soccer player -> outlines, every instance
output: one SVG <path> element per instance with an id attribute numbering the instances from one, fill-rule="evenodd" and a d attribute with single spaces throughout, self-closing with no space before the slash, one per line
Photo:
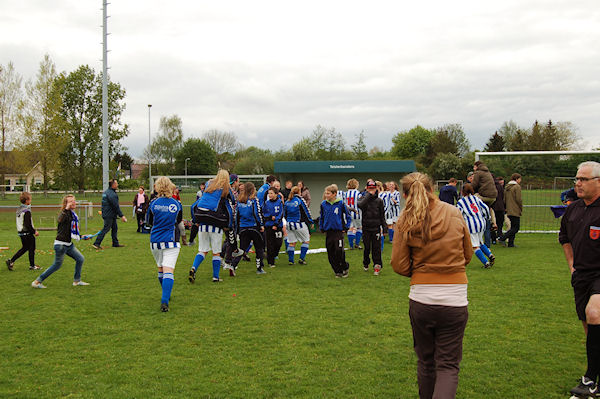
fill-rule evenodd
<path id="1" fill-rule="evenodd" d="M 47 288 L 41 283 L 52 274 L 61 268 L 65 255 L 69 256 L 75 260 L 75 271 L 73 279 L 73 286 L 86 286 L 90 284 L 81 280 L 81 272 L 84 261 L 84 257 L 75 246 L 72 240 L 80 240 L 79 219 L 75 212 L 76 206 L 76 201 L 74 195 L 67 195 L 63 198 L 61 210 L 58 216 L 57 234 L 54 243 L 55 260 L 53 264 L 31 283 L 32 288 Z"/>
<path id="2" fill-rule="evenodd" d="M 148 223 L 152 226 L 150 236 L 151 251 L 156 262 L 158 270 L 158 280 L 162 289 L 161 304 L 160 308 L 162 312 L 169 312 L 169 303 L 174 282 L 174 271 L 180 250 L 180 229 L 177 227 L 182 220 L 182 207 L 181 202 L 173 198 L 175 186 L 168 177 L 161 176 L 156 181 L 155 185 L 158 196 L 150 204 L 148 210 Z"/>
<path id="3" fill-rule="evenodd" d="M 393 220 L 392 222 L 391 210 L 393 205 L 392 201 L 391 194 L 387 189 L 387 187 L 384 187 L 382 181 L 375 181 L 377 187 L 379 198 L 382 199 L 384 207 L 384 213 L 388 230 L 392 228 Z M 385 240 L 383 234 L 380 238 L 381 242 L 381 251 L 383 254 Z"/>
<path id="4" fill-rule="evenodd" d="M 383 201 L 378 195 L 377 185 L 375 181 L 369 180 L 366 185 L 366 191 L 362 197 L 358 200 L 358 206 L 362 212 L 364 252 L 363 255 L 363 267 L 365 271 L 369 271 L 370 257 L 372 257 L 374 265 L 374 275 L 379 275 L 382 268 L 381 249 L 381 242 L 388 230 L 385 218 L 385 213 Z"/>
<path id="5" fill-rule="evenodd" d="M 358 206 L 358 202 L 361 196 L 361 192 L 359 190 L 359 183 L 357 179 L 351 179 L 347 181 L 347 191 L 343 193 L 343 199 L 346 206 L 351 213 L 351 223 L 350 227 L 347 231 L 349 246 L 350 249 L 361 249 L 360 244 L 362 236 L 362 213 Z"/>
<path id="6" fill-rule="evenodd" d="M 280 197 L 277 188 L 272 187 L 267 190 L 268 198 L 263 209 L 263 214 L 265 222 L 267 255 L 267 262 L 270 267 L 275 267 L 275 258 L 277 257 L 283 241 L 283 225 L 282 221 L 283 215 L 283 203 Z"/>
<path id="7" fill-rule="evenodd" d="M 287 249 L 289 264 L 294 265 L 294 253 L 296 242 L 301 242 L 301 251 L 298 263 L 305 266 L 307 263 L 305 259 L 309 248 L 310 235 L 308 226 L 314 223 L 307 205 L 303 198 L 300 195 L 300 187 L 294 186 L 291 191 L 289 198 L 284 205 L 284 215 L 287 224 L 288 242 L 288 249 Z"/>
<path id="8" fill-rule="evenodd" d="M 394 232 L 396 223 L 402 210 L 402 200 L 398 185 L 395 181 L 391 181 L 386 183 L 387 189 L 390 194 L 391 205 L 389 211 L 389 217 L 386 216 L 386 219 L 391 219 L 391 225 L 388 225 L 389 233 L 389 242 L 393 242 Z"/>
<path id="9" fill-rule="evenodd" d="M 453 177 L 449 179 L 448 184 L 442 187 L 439 192 L 439 199 L 454 206 L 458 199 L 458 194 L 456 186 L 457 186 L 457 179 Z"/>
<path id="10" fill-rule="evenodd" d="M 559 237 L 571 274 L 571 284 L 574 290 L 575 306 L 578 317 L 582 322 L 586 337 L 587 368 L 578 385 L 571 390 L 571 394 L 583 397 L 590 397 L 597 396 L 599 392 L 598 381 L 600 374 L 600 201 L 600 163 L 590 161 L 579 164 L 576 176 L 575 190 L 579 199 L 570 204 L 562 217 Z"/>
<path id="11" fill-rule="evenodd" d="M 31 212 L 31 203 L 32 199 L 31 194 L 27 192 L 23 192 L 20 196 L 21 205 L 16 212 L 16 224 L 17 232 L 23 246 L 16 252 L 14 256 L 6 261 L 9 272 L 13 270 L 15 261 L 21 257 L 26 252 L 28 252 L 30 267 L 29 265 L 29 270 L 38 270 L 41 268 L 35 264 L 35 255 L 36 241 L 35 237 L 39 236 L 38 231 L 33 227 Z"/>
<path id="12" fill-rule="evenodd" d="M 483 235 L 485 230 L 486 224 L 489 220 L 490 216 L 490 211 L 487 205 L 475 195 L 472 185 L 466 182 L 461 189 L 462 198 L 457 202 L 457 206 L 461 213 L 469 229 L 472 246 L 475 254 L 482 263 L 484 268 L 490 268 L 495 262 L 495 258 L 488 247 L 483 243 Z"/>
<path id="13" fill-rule="evenodd" d="M 351 218 L 349 210 L 341 199 L 337 198 L 338 189 L 337 185 L 333 184 L 326 187 L 324 194 L 325 200 L 323 200 L 320 206 L 320 211 L 319 226 L 320 230 L 326 233 L 326 245 L 329 262 L 337 278 L 342 277 L 348 277 L 349 271 L 349 264 L 346 262 L 344 250 L 344 232 L 349 229 L 351 222 Z"/>
<path id="14" fill-rule="evenodd" d="M 213 273 L 212 282 L 219 282 L 223 281 L 219 276 L 222 259 L 221 258 L 221 252 L 224 229 L 232 229 L 234 225 L 233 217 L 234 215 L 234 210 L 231 206 L 233 200 L 231 190 L 229 183 L 229 174 L 226 170 L 220 169 L 214 179 L 209 181 L 201 198 L 197 206 L 198 212 L 197 219 L 199 223 L 198 242 L 198 252 L 194 259 L 188 278 L 191 284 L 195 282 L 196 272 L 199 266 L 204 260 L 209 251 L 213 252 L 212 263 Z"/>

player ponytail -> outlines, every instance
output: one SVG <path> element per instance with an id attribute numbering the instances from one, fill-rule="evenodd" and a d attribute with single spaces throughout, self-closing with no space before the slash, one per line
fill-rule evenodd
<path id="1" fill-rule="evenodd" d="M 431 179 L 425 174 L 415 172 L 403 177 L 401 181 L 402 191 L 406 198 L 406 206 L 399 218 L 397 230 L 406 241 L 414 235 L 419 236 L 425 244 L 431 240 L 431 226 L 432 222 L 430 208 L 431 204 L 437 199 L 433 194 Z"/>

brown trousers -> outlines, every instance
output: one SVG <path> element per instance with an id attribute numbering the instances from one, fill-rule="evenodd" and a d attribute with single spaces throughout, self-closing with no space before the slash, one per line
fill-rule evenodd
<path id="1" fill-rule="evenodd" d="M 464 332 L 468 318 L 467 306 L 461 307 L 455 307 L 436 305 L 428 305 L 410 300 L 409 305 L 409 314 L 412 327 L 415 352 L 418 358 L 417 373 L 420 399 L 448 399 L 455 398 L 458 384 L 459 365 L 462 358 L 462 347 Z"/>

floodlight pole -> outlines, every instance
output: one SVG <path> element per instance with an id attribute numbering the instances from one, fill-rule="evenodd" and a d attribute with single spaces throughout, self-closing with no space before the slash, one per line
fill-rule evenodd
<path id="1" fill-rule="evenodd" d="M 108 124 L 108 107 L 107 100 L 108 102 L 107 83 L 107 52 L 108 54 L 107 45 L 107 18 L 108 20 L 107 11 L 107 7 L 108 3 L 107 0 L 103 0 L 103 65 L 102 88 L 102 132 L 103 136 L 102 145 L 102 158 L 103 180 L 103 190 L 108 188 L 109 176 L 109 147 Z"/>
<path id="2" fill-rule="evenodd" d="M 185 165 L 184 170 L 185 168 L 185 186 L 187 186 L 187 161 L 191 160 L 189 159 L 191 158 L 186 158 L 184 163 Z"/>
<path id="3" fill-rule="evenodd" d="M 149 179 L 149 190 L 153 190 L 152 178 L 151 167 L 151 129 L 150 116 L 150 112 L 152 105 L 153 104 L 148 104 L 148 136 L 149 138 L 148 155 Z"/>

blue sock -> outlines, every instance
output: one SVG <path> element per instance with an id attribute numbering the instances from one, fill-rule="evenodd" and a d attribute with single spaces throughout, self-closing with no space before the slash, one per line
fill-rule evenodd
<path id="1" fill-rule="evenodd" d="M 193 263 L 193 269 L 196 271 L 201 263 L 202 263 L 205 257 L 204 254 L 200 253 L 198 253 L 195 257 Z"/>
<path id="2" fill-rule="evenodd" d="M 383 254 L 384 246 L 385 238 L 383 235 L 380 240 L 381 242 L 381 251 Z"/>
<path id="3" fill-rule="evenodd" d="M 477 249 L 475 252 L 475 254 L 480 261 L 485 265 L 488 261 L 488 260 L 485 256 L 481 249 Z"/>
<path id="4" fill-rule="evenodd" d="M 286 253 L 288 250 L 289 244 L 287 238 L 284 238 L 285 247 L 286 249 Z"/>
<path id="5" fill-rule="evenodd" d="M 348 237 L 349 247 L 352 248 L 354 247 L 355 239 L 356 237 L 355 233 L 349 232 L 348 233 Z"/>
<path id="6" fill-rule="evenodd" d="M 249 253 L 252 247 L 252 242 L 248 247 L 245 252 L 248 253 Z"/>
<path id="7" fill-rule="evenodd" d="M 219 278 L 219 274 L 221 265 L 221 257 L 219 256 L 215 256 L 213 255 L 212 263 L 213 269 L 213 278 Z"/>
<path id="8" fill-rule="evenodd" d="M 158 280 L 160 285 L 162 286 L 163 278 L 163 272 L 158 272 Z"/>
<path id="9" fill-rule="evenodd" d="M 393 241 L 394 233 L 394 229 L 392 228 L 393 229 L 389 229 L 389 242 L 392 242 Z"/>
<path id="10" fill-rule="evenodd" d="M 163 303 L 168 304 L 171 296 L 171 292 L 173 287 L 174 282 L 174 278 L 173 273 L 164 273 L 163 276 L 162 290 L 162 294 L 161 303 Z"/>
<path id="11" fill-rule="evenodd" d="M 288 255 L 288 259 L 290 263 L 294 263 L 294 251 L 295 247 L 291 246 L 289 246 L 287 250 Z"/>
<path id="12" fill-rule="evenodd" d="M 357 230 L 356 234 L 355 245 L 355 246 L 359 246 L 362 236 L 362 230 Z"/>
<path id="13" fill-rule="evenodd" d="M 307 252 L 309 248 L 309 244 L 307 243 L 303 243 L 301 246 L 301 250 L 300 259 L 304 260 L 306 256 Z"/>
<path id="14" fill-rule="evenodd" d="M 480 248 L 487 257 L 489 258 L 493 255 L 492 254 L 488 247 L 484 244 L 483 244 L 479 246 L 481 247 Z"/>

